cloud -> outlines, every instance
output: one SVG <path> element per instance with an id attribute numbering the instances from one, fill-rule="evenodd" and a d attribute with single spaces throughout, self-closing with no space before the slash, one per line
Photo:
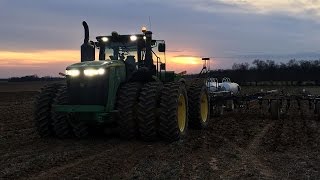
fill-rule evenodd
<path id="1" fill-rule="evenodd" d="M 17 61 L 19 69 L 28 68 L 32 65 L 46 69 L 44 73 L 48 72 L 56 74 L 61 66 L 54 62 L 60 59 L 61 63 L 79 60 L 80 46 L 83 40 L 83 29 L 81 24 L 82 20 L 86 20 L 90 27 L 91 40 L 97 35 L 108 34 L 115 30 L 122 34 L 138 33 L 142 25 L 149 26 L 148 17 L 151 17 L 152 27 L 148 27 L 153 31 L 155 39 L 165 39 L 167 44 L 168 66 L 172 70 L 186 70 L 191 69 L 196 72 L 201 65 L 190 65 L 194 61 L 176 60 L 180 57 L 230 57 L 228 60 L 224 58 L 216 58 L 214 67 L 225 68 L 231 67 L 233 62 L 240 62 L 244 60 L 233 58 L 239 55 L 256 54 L 282 54 L 302 52 L 318 52 L 320 45 L 320 37 L 317 30 L 320 29 L 319 16 L 320 1 L 314 0 L 207 0 L 125 0 L 118 1 L 108 0 L 57 0 L 53 1 L 33 0 L 24 1 L 6 0 L 0 0 L 0 20 L 1 24 L 0 33 L 0 61 L 1 73 L 11 73 L 4 68 L 12 68 Z M 38 61 L 50 62 L 52 70 L 46 67 Z M 64 57 L 56 57 L 59 52 Z M 172 62 L 172 58 L 177 63 Z"/>
<path id="2" fill-rule="evenodd" d="M 21 52 L 7 51 L 0 51 L 0 77 L 8 77 L 17 76 L 18 74 L 23 75 L 38 74 L 42 76 L 47 75 L 57 76 L 58 72 L 63 72 L 66 66 L 70 64 L 78 62 L 80 58 L 79 52 L 71 50 L 49 50 L 45 51 L 41 51 L 27 52 L 19 51 Z"/>
<path id="3" fill-rule="evenodd" d="M 31 51 L 64 49 L 73 50 L 79 50 L 83 37 L 82 20 L 87 20 L 90 26 L 90 34 L 93 39 L 95 35 L 108 34 L 116 29 L 120 34 L 137 32 L 142 25 L 149 25 L 148 19 L 150 15 L 155 37 L 164 38 L 168 45 L 168 49 L 191 52 L 206 56 L 223 56 L 227 55 L 244 54 L 248 52 L 277 51 L 295 51 L 302 47 L 315 49 L 317 40 L 316 30 L 320 26 L 307 20 L 297 20 L 296 18 L 308 13 L 319 6 L 319 1 L 295 0 L 297 1 L 257 0 L 168 0 L 148 0 L 136 1 L 132 0 L 116 1 L 94 0 L 94 2 L 82 0 L 67 0 L 43 1 L 39 0 L 21 1 L 3 0 L 1 5 L 0 22 L 5 25 L 0 27 L 0 50 L 15 51 Z M 281 44 L 272 44 L 281 40 Z M 300 16 L 295 15 L 300 12 Z M 307 43 L 306 39 L 311 41 Z"/>
<path id="4" fill-rule="evenodd" d="M 5 62 L 9 63 L 13 63 L 26 62 L 30 64 L 43 64 L 52 61 L 56 62 L 69 61 L 75 59 L 80 59 L 80 55 L 78 51 L 66 50 L 52 50 L 48 51 L 47 49 L 47 51 L 27 52 L 21 52 L 23 51 L 18 52 L 10 51 L 0 51 L 0 55 L 2 62 L 1 60 L 0 64 Z M 15 62 L 11 61 L 15 59 Z"/>
<path id="5" fill-rule="evenodd" d="M 303 14 L 308 14 L 311 16 L 319 16 L 320 14 L 318 11 L 320 7 L 320 1 L 316 0 L 281 0 L 283 1 L 275 0 L 267 0 L 269 1 L 261 0 L 251 0 L 241 1 L 241 3 L 238 2 L 240 1 L 230 0 L 226 0 L 226 2 L 233 3 L 237 3 L 242 6 L 247 6 L 251 7 L 248 9 L 251 9 L 261 13 L 283 12 L 285 13 L 286 12 L 294 14 L 292 15 Z"/>
<path id="6" fill-rule="evenodd" d="M 184 4 L 180 6 L 187 6 L 197 11 L 203 11 L 211 13 L 220 13 L 218 12 L 227 13 L 238 13 L 261 14 L 266 14 L 264 15 L 273 14 L 277 14 L 284 15 L 296 18 L 300 18 L 311 19 L 319 23 L 320 11 L 320 0 L 176 0 L 177 4 Z"/>
<path id="7" fill-rule="evenodd" d="M 177 58 L 182 58 L 186 57 L 199 58 L 203 58 L 200 56 L 195 56 L 183 54 L 181 55 L 176 55 L 172 57 Z"/>
<path id="8" fill-rule="evenodd" d="M 189 56 L 185 55 L 183 56 L 179 55 L 181 56 L 174 56 L 174 57 L 170 59 L 171 63 L 173 63 L 177 65 L 181 64 L 194 65 L 202 64 L 201 59 L 200 57 L 194 56 Z"/>

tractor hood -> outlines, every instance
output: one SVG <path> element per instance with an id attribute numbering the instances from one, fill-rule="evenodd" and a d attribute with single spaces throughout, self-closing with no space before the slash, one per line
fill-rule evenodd
<path id="1" fill-rule="evenodd" d="M 105 68 L 117 66 L 124 66 L 124 62 L 119 60 L 102 60 L 98 61 L 87 61 L 74 64 L 71 65 L 66 68 L 66 70 L 75 69 L 84 69 L 91 68 L 96 69 L 101 68 Z"/>

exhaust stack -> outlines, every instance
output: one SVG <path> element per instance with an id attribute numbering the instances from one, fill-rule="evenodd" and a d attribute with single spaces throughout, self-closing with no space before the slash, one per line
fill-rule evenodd
<path id="1" fill-rule="evenodd" d="M 88 24 L 84 21 L 83 20 L 84 33 L 84 42 L 81 46 L 81 62 L 90 61 L 94 61 L 95 59 L 95 46 L 89 42 L 89 29 Z"/>

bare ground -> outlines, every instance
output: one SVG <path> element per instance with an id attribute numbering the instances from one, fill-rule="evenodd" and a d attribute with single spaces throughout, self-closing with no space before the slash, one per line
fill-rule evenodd
<path id="1" fill-rule="evenodd" d="M 13 179 L 25 178 L 36 179 L 78 178 L 113 179 L 320 179 L 320 151 L 319 134 L 320 126 L 311 111 L 305 111 L 302 116 L 294 107 L 289 115 L 278 121 L 270 120 L 268 113 L 260 114 L 257 104 L 253 103 L 250 110 L 239 110 L 218 118 L 212 118 L 208 130 L 190 130 L 186 140 L 169 144 L 165 142 L 147 143 L 138 140 L 132 141 L 124 141 L 113 135 L 103 136 L 92 136 L 85 139 L 73 139 L 61 140 L 52 138 L 42 139 L 35 132 L 32 119 L 33 103 L 36 91 L 0 92 L 0 179 L 8 178 Z"/>

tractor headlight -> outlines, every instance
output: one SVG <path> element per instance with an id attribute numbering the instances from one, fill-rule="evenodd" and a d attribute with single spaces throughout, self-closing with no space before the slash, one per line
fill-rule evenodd
<path id="1" fill-rule="evenodd" d="M 105 74 L 105 69 L 101 68 L 99 69 L 85 69 L 84 71 L 84 75 L 87 76 L 92 76 L 101 75 Z"/>
<path id="2" fill-rule="evenodd" d="M 131 42 L 132 41 L 136 41 L 137 40 L 137 36 L 133 35 L 131 36 L 130 37 Z"/>
<path id="3" fill-rule="evenodd" d="M 109 40 L 108 37 L 103 37 L 100 39 L 104 42 L 107 42 Z"/>
<path id="4" fill-rule="evenodd" d="M 76 69 L 69 69 L 71 70 L 66 70 L 66 75 L 68 75 L 74 77 L 79 76 L 80 75 L 80 71 Z"/>

